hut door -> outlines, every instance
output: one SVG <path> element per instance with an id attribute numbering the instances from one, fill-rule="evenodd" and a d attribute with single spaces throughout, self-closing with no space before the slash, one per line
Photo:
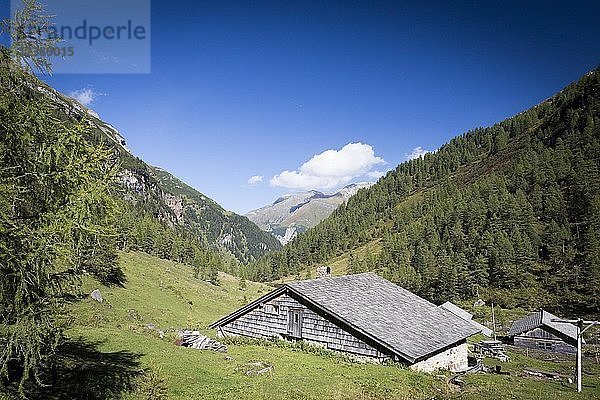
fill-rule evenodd
<path id="1" fill-rule="evenodd" d="M 297 338 L 302 338 L 302 310 L 297 310 L 291 309 L 293 310 L 289 310 L 289 332 L 290 336 Z"/>

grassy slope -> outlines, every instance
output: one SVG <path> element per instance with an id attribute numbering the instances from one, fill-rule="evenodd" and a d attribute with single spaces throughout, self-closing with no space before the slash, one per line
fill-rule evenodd
<path id="1" fill-rule="evenodd" d="M 377 239 L 372 241 L 352 250 L 354 257 L 359 260 L 363 259 L 369 254 L 377 255 L 382 251 L 382 246 L 381 239 Z M 344 254 L 333 258 L 327 261 L 326 265 L 331 267 L 332 274 L 336 276 L 345 275 L 348 273 L 348 265 L 349 253 L 344 253 Z"/>
<path id="2" fill-rule="evenodd" d="M 349 251 L 339 256 L 333 257 L 323 264 L 325 266 L 329 266 L 331 269 L 331 274 L 334 276 L 342 276 L 348 274 L 348 267 Z M 376 239 L 352 250 L 352 252 L 357 259 L 362 260 L 369 254 L 378 255 L 382 250 L 382 246 L 381 239 Z M 300 276 L 300 279 L 315 278 L 317 274 L 317 267 L 313 266 L 306 269 Z M 271 283 L 274 284 L 278 284 L 296 280 L 298 280 L 298 275 L 289 275 Z"/>
<path id="3" fill-rule="evenodd" d="M 444 388 L 443 383 L 437 382 L 433 377 L 398 368 L 350 363 L 339 357 L 325 357 L 293 349 L 252 345 L 230 345 L 228 354 L 233 360 L 225 360 L 223 354 L 185 349 L 173 345 L 174 333 L 169 332 L 169 328 L 194 327 L 208 333 L 207 324 L 232 311 L 244 302 L 244 298 L 251 300 L 271 289 L 267 286 L 249 282 L 246 290 L 240 290 L 238 279 L 224 274 L 220 275 L 221 287 L 196 280 L 188 267 L 139 253 L 121 254 L 121 263 L 128 279 L 125 289 L 99 287 L 105 299 L 102 304 L 87 298 L 74 309 L 75 325 L 70 332 L 71 337 L 102 342 L 100 348 L 104 353 L 124 350 L 141 355 L 141 363 L 158 371 L 166 381 L 170 398 L 234 399 L 291 398 L 303 399 L 320 398 L 378 398 L 373 396 L 387 393 L 394 398 L 430 398 Z M 270 376 L 250 377 L 234 369 L 252 360 L 264 361 L 274 365 L 275 372 Z M 156 333 L 145 328 L 146 323 L 153 323 L 160 329 L 167 330 L 166 339 L 160 340 Z M 99 286 L 94 281 L 87 281 L 84 286 L 87 293 Z"/>
<path id="4" fill-rule="evenodd" d="M 460 392 L 452 392 L 443 381 L 432 375 L 418 373 L 399 367 L 351 363 L 340 357 L 318 355 L 290 348 L 253 345 L 229 345 L 229 360 L 219 353 L 192 350 L 172 345 L 174 334 L 170 329 L 185 327 L 199 328 L 207 333 L 207 324 L 235 309 L 245 301 L 253 299 L 269 290 L 267 286 L 248 282 L 247 290 L 240 290 L 237 278 L 221 274 L 221 286 L 214 286 L 194 279 L 188 267 L 138 253 L 121 254 L 121 263 L 128 279 L 126 288 L 100 288 L 105 300 L 102 304 L 88 298 L 74 308 L 75 324 L 70 333 L 73 338 L 81 337 L 88 341 L 100 342 L 99 349 L 104 352 L 125 351 L 140 355 L 141 366 L 155 371 L 166 383 L 169 398 L 178 399 L 200 398 L 205 399 L 379 399 L 458 398 L 473 399 L 524 398 L 537 399 L 600 398 L 599 388 L 587 388 L 583 396 L 576 396 L 572 389 L 556 383 L 542 382 L 511 376 L 478 375 L 466 377 L 467 386 Z M 275 367 L 272 375 L 248 376 L 235 369 L 252 360 L 266 361 Z M 572 363 L 557 364 L 535 361 L 535 367 L 542 370 L 568 371 Z M 503 364 L 503 368 L 517 370 L 532 361 L 524 356 L 516 356 L 516 363 Z M 586 383 L 600 387 L 600 368 L 594 366 L 594 376 L 586 376 Z M 145 328 L 146 323 L 153 323 L 160 329 L 166 330 L 166 338 L 161 340 L 155 332 Z M 98 286 L 94 281 L 86 281 L 85 288 L 88 293 Z M 143 398 L 139 392 L 125 394 L 125 398 Z"/>

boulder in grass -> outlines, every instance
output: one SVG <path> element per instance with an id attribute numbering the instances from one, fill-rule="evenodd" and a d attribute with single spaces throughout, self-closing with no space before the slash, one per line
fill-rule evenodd
<path id="1" fill-rule="evenodd" d="M 91 298 L 97 301 L 98 302 L 102 303 L 103 302 L 103 298 L 101 292 L 97 289 L 96 289 L 91 292 Z"/>

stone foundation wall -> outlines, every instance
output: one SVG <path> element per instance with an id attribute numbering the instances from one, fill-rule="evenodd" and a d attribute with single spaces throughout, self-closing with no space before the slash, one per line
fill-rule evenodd
<path id="1" fill-rule="evenodd" d="M 447 369 L 454 372 L 467 369 L 468 365 L 468 347 L 466 342 L 433 356 L 410 366 L 411 369 L 424 372 L 431 372 L 442 369 Z"/>

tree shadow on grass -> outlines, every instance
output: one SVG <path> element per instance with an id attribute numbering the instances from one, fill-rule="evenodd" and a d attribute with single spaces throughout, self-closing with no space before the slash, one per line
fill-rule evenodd
<path id="1" fill-rule="evenodd" d="M 137 378 L 144 374 L 139 361 L 141 354 L 137 354 L 126 351 L 103 352 L 98 349 L 102 342 L 90 342 L 79 339 L 70 341 L 60 346 L 51 364 L 43 372 L 41 377 L 45 387 L 27 388 L 26 393 L 28 399 L 87 399 L 91 400 L 110 399 L 119 399 L 126 393 L 135 390 Z M 14 389 L 12 394 L 17 395 L 16 388 L 11 388 Z"/>

